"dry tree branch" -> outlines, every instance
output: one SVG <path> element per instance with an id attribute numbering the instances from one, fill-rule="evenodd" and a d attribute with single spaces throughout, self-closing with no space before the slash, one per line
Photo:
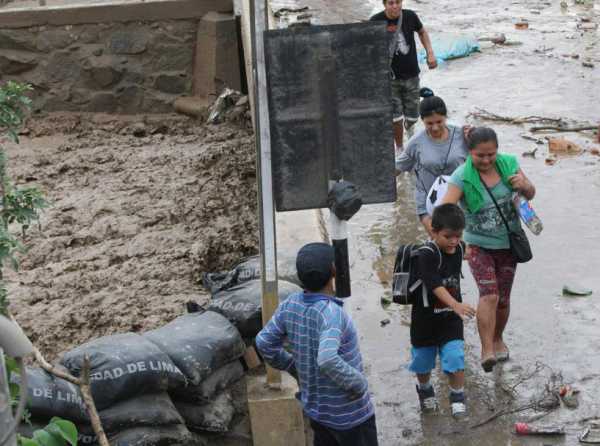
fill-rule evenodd
<path id="1" fill-rule="evenodd" d="M 39 350 L 34 347 L 34 355 L 36 360 L 44 370 L 51 374 L 67 381 L 79 387 L 88 413 L 93 430 L 97 437 L 100 446 L 110 446 L 102 425 L 91 393 L 90 376 L 90 361 L 87 355 L 84 358 L 81 377 L 77 378 L 69 373 L 61 370 L 47 362 Z"/>
<path id="2" fill-rule="evenodd" d="M 553 126 L 543 126 L 531 127 L 530 132 L 545 131 L 551 130 L 549 131 L 564 132 L 576 132 L 592 130 L 595 130 L 599 127 L 595 126 L 587 126 L 584 125 L 580 126 L 571 127 Z"/>
<path id="3" fill-rule="evenodd" d="M 560 118 L 551 118 L 539 116 L 512 117 L 499 115 L 477 107 L 474 112 L 470 112 L 467 116 L 479 119 L 502 122 L 506 122 L 512 124 L 537 123 L 553 123 L 560 126 L 565 126 L 565 121 Z"/>

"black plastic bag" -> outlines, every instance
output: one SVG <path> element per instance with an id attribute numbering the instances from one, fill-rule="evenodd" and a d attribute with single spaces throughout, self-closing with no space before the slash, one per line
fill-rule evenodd
<path id="1" fill-rule="evenodd" d="M 254 338 L 262 328 L 262 289 L 260 280 L 252 280 L 240 284 L 214 294 L 206 309 L 217 312 L 223 315 L 233 323 L 244 338 Z M 280 302 L 286 299 L 290 294 L 303 291 L 298 286 L 291 283 L 280 280 L 278 283 L 278 294 Z"/>
<path id="2" fill-rule="evenodd" d="M 99 412 L 100 419 L 103 427 L 107 434 L 113 434 L 130 428 L 139 427 L 151 427 L 184 424 L 181 417 L 167 393 L 163 392 L 162 393 L 142 395 L 116 404 Z"/>
<path id="3" fill-rule="evenodd" d="M 329 192 L 327 201 L 329 209 L 341 220 L 348 220 L 358 212 L 362 205 L 362 198 L 358 189 L 354 184 L 347 181 L 341 181 L 336 183 L 335 183 Z"/>
<path id="4" fill-rule="evenodd" d="M 211 401 L 216 394 L 222 391 L 241 379 L 245 374 L 241 361 L 237 360 L 220 368 L 207 378 L 198 386 L 189 386 L 184 389 L 180 389 L 174 390 L 171 394 L 174 400 L 179 401 L 192 403 L 205 404 Z"/>
<path id="5" fill-rule="evenodd" d="M 237 329 L 225 317 L 215 312 L 208 311 L 204 312 L 190 313 L 179 317 L 163 327 L 146 332 L 143 336 L 161 349 L 177 366 L 184 373 L 190 384 L 196 386 L 222 366 L 239 358 L 244 354 L 246 347 Z"/>
<path id="6" fill-rule="evenodd" d="M 66 353 L 60 361 L 75 377 L 80 375 L 85 354 L 90 358 L 91 366 L 91 390 L 98 410 L 104 409 L 117 402 L 145 393 L 155 393 L 172 388 L 185 386 L 186 381 L 182 372 L 164 352 L 146 338 L 134 333 L 127 333 L 99 338 L 84 344 Z"/>

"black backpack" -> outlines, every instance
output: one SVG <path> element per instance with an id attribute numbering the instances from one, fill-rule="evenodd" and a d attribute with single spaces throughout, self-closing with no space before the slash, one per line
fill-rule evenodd
<path id="1" fill-rule="evenodd" d="M 399 247 L 395 260 L 394 271 L 392 283 L 392 298 L 394 303 L 405 305 L 411 305 L 415 303 L 420 296 L 423 300 L 423 306 L 429 307 L 428 295 L 427 290 L 419 276 L 418 271 L 418 255 L 426 250 L 439 254 L 438 255 L 439 260 L 438 269 L 442 267 L 442 254 L 438 246 L 432 240 L 422 244 L 406 244 Z M 464 249 L 462 241 L 458 246 L 461 252 L 461 258 L 464 258 Z"/>

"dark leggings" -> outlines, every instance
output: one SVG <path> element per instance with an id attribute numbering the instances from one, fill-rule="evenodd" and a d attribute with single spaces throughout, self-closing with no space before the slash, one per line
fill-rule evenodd
<path id="1" fill-rule="evenodd" d="M 311 427 L 314 433 L 314 446 L 376 446 L 378 445 L 375 415 L 353 428 L 346 430 L 338 430 L 327 427 L 313 420 L 310 420 Z"/>

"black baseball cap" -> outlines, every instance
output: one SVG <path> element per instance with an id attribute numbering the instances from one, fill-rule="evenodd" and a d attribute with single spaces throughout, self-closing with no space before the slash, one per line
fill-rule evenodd
<path id="1" fill-rule="evenodd" d="M 307 244 L 300 249 L 297 255 L 296 263 L 297 275 L 304 288 L 310 291 L 318 291 L 322 289 L 332 277 L 333 273 L 333 266 L 335 258 L 333 246 L 320 242 L 316 242 Z"/>

